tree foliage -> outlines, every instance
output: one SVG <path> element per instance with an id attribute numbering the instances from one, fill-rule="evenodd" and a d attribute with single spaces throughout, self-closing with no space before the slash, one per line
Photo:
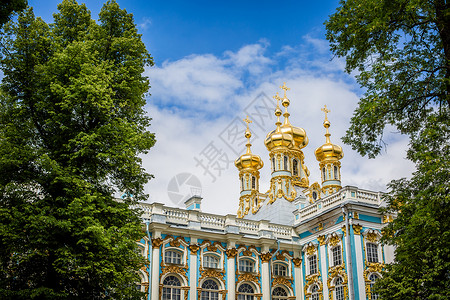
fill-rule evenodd
<path id="1" fill-rule="evenodd" d="M 333 53 L 346 58 L 346 71 L 358 70 L 357 81 L 366 91 L 357 108 L 351 121 L 351 126 L 343 140 L 364 155 L 375 157 L 380 151 L 384 143 L 382 139 L 384 129 L 387 124 L 395 126 L 401 133 L 408 134 L 416 132 L 422 127 L 427 115 L 439 107 L 450 107 L 450 4 L 444 0 L 434 0 L 430 1 L 418 0 L 341 0 L 341 5 L 326 23 L 327 35 Z"/>
<path id="2" fill-rule="evenodd" d="M 102 7 L 97 23 L 92 19 L 88 9 L 74 0 L 64 0 L 59 6 L 53 24 L 47 24 L 41 19 L 35 17 L 30 7 L 19 15 L 17 22 L 5 24 L 2 39 L 3 49 L 1 67 L 4 74 L 0 95 L 0 299 L 48 299 L 59 298 L 96 299 L 101 298 L 124 299 L 139 299 L 142 295 L 135 289 L 135 282 L 140 281 L 137 272 L 144 262 L 137 252 L 135 243 L 142 235 L 138 212 L 129 208 L 135 201 L 145 199 L 143 186 L 151 176 L 144 171 L 138 154 L 145 153 L 154 143 L 154 135 L 147 130 L 150 121 L 143 109 L 145 102 L 143 96 L 150 86 L 147 78 L 142 76 L 145 66 L 154 64 L 137 31 L 132 15 L 121 9 L 115 1 L 109 1 Z M 119 202 L 112 196 L 119 192 L 134 196 Z"/>
<path id="3" fill-rule="evenodd" d="M 378 281 L 376 288 L 382 299 L 448 299 L 450 282 L 449 262 L 450 204 L 448 179 L 450 174 L 449 146 L 450 82 L 450 4 L 445 0 L 342 0 L 337 10 L 326 23 L 328 40 L 335 55 L 346 58 L 346 72 L 356 71 L 358 82 L 365 91 L 351 120 L 351 125 L 343 139 L 361 154 L 372 158 L 379 154 L 384 145 L 383 134 L 386 126 L 392 126 L 410 137 L 410 146 L 406 157 L 415 163 L 417 169 L 410 180 L 404 179 L 396 180 L 390 183 L 385 212 L 397 214 L 397 218 L 384 229 L 383 241 L 396 247 L 394 263 L 387 266 L 383 278 Z"/>
<path id="4" fill-rule="evenodd" d="M 26 8 L 28 0 L 3 0 L 0 4 L 0 27 L 10 19 L 12 13 L 17 12 L 19 12 Z"/>

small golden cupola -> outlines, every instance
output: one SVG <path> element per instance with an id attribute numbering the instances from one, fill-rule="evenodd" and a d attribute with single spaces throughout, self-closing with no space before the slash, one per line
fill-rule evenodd
<path id="1" fill-rule="evenodd" d="M 334 193 L 341 189 L 341 177 L 340 170 L 341 166 L 340 159 L 342 159 L 344 155 L 343 151 L 341 146 L 337 145 L 331 143 L 329 130 L 330 124 L 326 114 L 331 111 L 326 106 L 321 109 L 325 114 L 325 119 L 323 125 L 326 130 L 325 138 L 326 136 L 326 142 L 315 150 L 315 154 L 316 158 L 319 162 L 319 167 L 321 171 L 322 185 L 322 191 L 327 195 Z"/>
<path id="2" fill-rule="evenodd" d="M 238 169 L 241 186 L 239 210 L 237 214 L 239 219 L 248 214 L 250 209 L 255 210 L 258 205 L 259 183 L 260 175 L 259 171 L 264 165 L 262 160 L 259 156 L 252 153 L 250 139 L 252 135 L 249 129 L 249 125 L 252 121 L 247 117 L 243 120 L 248 124 L 245 133 L 245 138 L 247 138 L 246 148 L 247 147 L 246 153 L 235 160 L 235 165 Z"/>

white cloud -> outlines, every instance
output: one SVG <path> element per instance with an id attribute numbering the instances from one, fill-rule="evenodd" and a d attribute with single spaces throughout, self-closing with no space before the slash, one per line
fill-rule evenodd
<path id="1" fill-rule="evenodd" d="M 354 185 L 364 189 L 385 190 L 385 185 L 392 179 L 409 176 L 413 169 L 413 164 L 403 159 L 407 145 L 406 137 L 398 136 L 390 142 L 388 152 L 374 160 L 363 158 L 341 142 L 358 101 L 354 81 L 344 74 L 339 61 L 332 67 L 317 70 L 312 65 L 320 66 L 326 59 L 320 57 L 305 64 L 301 60 L 309 55 L 307 46 L 286 46 L 277 53 L 270 56 L 266 54 L 268 43 L 261 43 L 244 46 L 236 52 L 227 51 L 222 58 L 212 55 L 194 55 L 172 62 L 166 62 L 160 67 L 148 70 L 148 75 L 152 83 L 151 96 L 148 107 L 150 115 L 153 119 L 152 131 L 156 132 L 157 144 L 144 159 L 144 166 L 156 177 L 146 186 L 151 200 L 174 206 L 167 193 L 167 185 L 175 175 L 185 172 L 194 174 L 202 183 L 203 211 L 222 214 L 236 213 L 239 195 L 238 172 L 232 161 L 238 157 L 236 145 L 226 146 L 231 143 L 223 139 L 225 130 L 237 119 L 242 119 L 266 94 L 269 100 L 277 91 L 281 92 L 278 86 L 285 82 L 291 89 L 288 93 L 291 103 L 289 108 L 291 124 L 304 128 L 309 138 L 309 144 L 304 150 L 306 164 L 311 172 L 310 183 L 320 180 L 318 164 L 314 156 L 314 150 L 325 142 L 323 123 L 324 116 L 320 109 L 326 104 L 330 111 L 331 141 L 344 147 L 344 157 L 342 161 L 343 185 Z M 270 170 L 267 151 L 263 143 L 265 134 L 276 127 L 272 111 L 263 126 L 253 115 L 252 132 L 256 138 L 253 142 L 252 151 L 261 156 L 266 165 L 261 171 L 260 191 L 264 192 L 269 188 Z M 201 153 L 211 143 L 229 159 L 228 164 L 220 173 L 210 165 L 210 172 L 216 176 L 215 180 L 199 166 L 193 157 L 202 158 Z M 282 56 L 296 62 L 276 71 L 271 71 L 271 66 L 276 65 Z M 247 84 L 245 72 L 251 73 L 252 85 Z M 320 41 L 314 40 L 314 44 L 321 45 Z"/>
<path id="2" fill-rule="evenodd" d="M 152 24 L 152 20 L 150 18 L 146 17 L 144 17 L 141 22 L 137 24 L 137 27 L 143 31 L 146 31 Z"/>

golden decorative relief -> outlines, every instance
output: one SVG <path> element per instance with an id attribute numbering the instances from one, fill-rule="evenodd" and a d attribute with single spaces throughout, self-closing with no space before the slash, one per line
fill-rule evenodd
<path id="1" fill-rule="evenodd" d="M 329 240 L 329 244 L 333 247 L 337 245 L 340 241 L 340 240 L 339 236 L 335 234 L 335 235 L 332 236 Z"/>
<path id="2" fill-rule="evenodd" d="M 353 218 L 355 219 L 359 219 L 359 215 L 358 212 L 354 212 L 353 214 Z"/>
<path id="3" fill-rule="evenodd" d="M 268 252 L 266 253 L 261 254 L 261 257 L 262 263 L 268 263 L 272 257 L 272 253 Z"/>
<path id="4" fill-rule="evenodd" d="M 226 250 L 226 254 L 228 258 L 232 258 L 237 257 L 235 256 L 239 253 L 238 252 L 236 248 L 230 248 Z"/>
<path id="5" fill-rule="evenodd" d="M 319 237 L 317 238 L 320 244 L 320 246 L 326 245 L 325 244 L 325 235 L 319 235 L 321 236 L 317 236 Z"/>
<path id="6" fill-rule="evenodd" d="M 393 221 L 393 219 L 392 215 L 383 215 L 382 222 L 384 223 L 388 223 Z"/>
<path id="7" fill-rule="evenodd" d="M 323 230 L 323 223 L 319 223 L 318 228 L 319 231 Z"/>
<path id="8" fill-rule="evenodd" d="M 198 250 L 201 248 L 197 245 L 195 244 L 191 245 L 189 247 L 191 254 L 196 255 Z"/>
<path id="9" fill-rule="evenodd" d="M 355 235 L 360 235 L 362 228 L 362 226 L 358 224 L 357 225 L 353 224 L 355 225 L 352 225 L 353 229 Z"/>
<path id="10" fill-rule="evenodd" d="M 289 278 L 278 276 L 280 277 L 276 277 L 273 281 L 272 286 L 282 285 L 289 286 L 292 288 L 293 281 L 288 279 Z"/>
<path id="11" fill-rule="evenodd" d="M 372 231 L 373 232 L 369 232 L 366 236 L 366 238 L 368 241 L 376 243 L 378 239 L 378 235 L 376 233 Z"/>
<path id="12" fill-rule="evenodd" d="M 346 226 L 344 225 L 343 224 L 342 228 L 341 228 L 344 234 L 345 237 L 346 235 Z"/>
<path id="13" fill-rule="evenodd" d="M 255 275 L 251 273 L 241 273 L 243 274 L 238 274 L 237 284 L 243 281 L 249 281 L 253 282 L 259 286 L 259 282 L 258 277 L 259 279 L 259 274 L 257 275 Z"/>
<path id="14" fill-rule="evenodd" d="M 161 262 L 161 273 L 160 278 L 166 274 L 170 273 L 174 273 L 184 277 L 186 280 L 186 282 L 188 282 L 188 278 L 187 274 L 188 266 L 186 265 L 181 266 L 177 265 L 167 265 L 163 262 Z"/>
<path id="15" fill-rule="evenodd" d="M 163 241 L 161 238 L 155 238 L 157 239 L 152 239 L 152 247 L 157 248 L 158 248 L 162 245 Z"/>
<path id="16" fill-rule="evenodd" d="M 327 284 L 328 288 L 332 288 L 331 282 L 337 277 L 341 277 L 343 280 L 343 284 L 346 285 L 348 280 L 345 268 L 345 263 L 341 263 L 343 264 L 337 266 L 329 267 L 328 274 Z"/>
<path id="17" fill-rule="evenodd" d="M 293 258 L 293 260 L 292 260 L 294 264 L 295 267 L 301 267 L 302 259 L 300 258 Z"/>
<path id="18" fill-rule="evenodd" d="M 225 277 L 224 279 L 225 274 L 225 270 L 221 269 L 222 270 L 216 269 L 205 269 L 202 267 L 199 268 L 200 274 L 199 282 L 198 286 L 199 286 L 201 281 L 205 278 L 211 277 L 214 278 L 219 279 L 225 286 Z"/>
<path id="19" fill-rule="evenodd" d="M 276 258 L 277 260 L 284 261 L 285 259 L 284 253 L 281 253 L 277 255 Z"/>
<path id="20" fill-rule="evenodd" d="M 306 251 L 307 255 L 311 255 L 315 254 L 316 251 L 316 247 L 312 245 L 309 245 L 306 249 Z"/>

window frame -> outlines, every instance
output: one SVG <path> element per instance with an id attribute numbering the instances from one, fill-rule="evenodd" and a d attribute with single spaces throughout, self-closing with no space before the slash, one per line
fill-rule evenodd
<path id="1" fill-rule="evenodd" d="M 201 289 L 200 298 L 202 300 L 219 300 L 220 294 L 219 296 L 220 285 L 217 281 L 211 278 L 207 278 L 201 285 Z M 212 289 L 204 287 L 204 285 L 209 281 L 210 281 L 214 283 L 217 287 L 217 289 Z"/>
<path id="2" fill-rule="evenodd" d="M 341 277 L 337 277 L 335 280 L 334 287 L 334 299 L 337 300 L 345 300 L 344 282 L 342 278 Z M 338 291 L 340 294 L 339 298 L 338 296 Z"/>
<path id="3" fill-rule="evenodd" d="M 237 289 L 237 299 L 240 300 L 254 300 L 256 291 L 255 287 L 250 284 L 251 283 L 244 282 L 242 283 L 241 283 Z M 244 286 L 248 286 L 252 289 L 252 293 L 241 292 L 240 289 Z"/>
<path id="4" fill-rule="evenodd" d="M 288 299 L 289 295 L 289 291 L 285 288 L 282 286 L 275 286 L 272 290 L 271 295 L 273 300 L 279 300 Z M 283 290 L 285 294 L 286 295 L 275 295 L 273 294 L 277 291 L 275 290 Z"/>
<path id="5" fill-rule="evenodd" d="M 378 254 L 379 247 L 377 243 L 371 242 L 366 242 L 366 254 L 367 262 L 372 263 L 378 263 L 380 262 L 379 257 L 379 252 Z"/>
<path id="6" fill-rule="evenodd" d="M 164 278 L 162 285 L 163 285 L 161 296 L 162 300 L 167 300 L 171 299 L 176 300 L 181 300 L 182 292 L 181 286 L 182 287 L 183 286 L 182 282 L 177 276 L 173 275 L 169 275 Z M 167 280 L 171 277 L 175 278 L 178 281 L 179 285 L 172 285 L 166 284 L 166 280 Z M 175 290 L 175 294 L 173 293 Z"/>
<path id="7" fill-rule="evenodd" d="M 177 249 L 169 248 L 164 250 L 164 262 L 165 264 L 178 265 L 182 265 L 184 261 L 183 260 L 183 252 Z M 171 260 L 176 259 L 172 257 L 172 254 L 169 257 L 168 253 L 172 253 L 178 254 L 179 262 L 174 262 Z M 169 260 L 171 261 L 168 261 Z"/>
<path id="8" fill-rule="evenodd" d="M 317 255 L 315 254 L 308 256 L 308 269 L 309 275 L 317 274 L 318 272 L 318 268 Z M 316 272 L 312 272 L 313 269 Z M 312 263 L 313 262 L 315 263 Z"/>
<path id="9" fill-rule="evenodd" d="M 331 248 L 331 257 L 332 265 L 333 267 L 341 265 L 343 261 L 342 248 L 340 244 L 338 244 Z M 335 253 L 336 254 L 338 254 L 338 257 L 336 257 Z M 336 259 L 337 258 L 338 258 L 337 262 Z M 340 263 L 337 263 L 338 262 Z"/>
<path id="10" fill-rule="evenodd" d="M 240 258 L 238 262 L 238 268 L 239 272 L 254 273 L 256 269 L 256 264 L 255 260 L 252 259 L 248 257 L 243 257 L 245 258 Z M 247 262 L 251 264 L 251 271 L 248 271 L 247 268 L 249 268 L 249 265 L 244 266 L 243 263 L 243 262 Z M 242 269 L 241 267 L 242 265 Z"/>
<path id="11" fill-rule="evenodd" d="M 377 294 L 373 293 L 373 287 L 378 279 L 382 277 L 375 273 L 371 273 L 373 274 L 370 274 L 368 280 L 369 278 L 370 284 L 369 282 L 370 295 L 370 299 L 368 300 L 375 300 L 379 299 L 379 294 Z M 374 277 L 376 278 L 373 278 Z"/>
<path id="12" fill-rule="evenodd" d="M 277 261 L 275 261 L 272 266 L 272 272 L 273 276 L 282 277 L 288 277 L 288 272 L 289 272 L 287 264 L 283 262 Z M 280 270 L 279 271 L 279 267 L 283 267 L 284 269 L 284 274 L 279 274 Z"/>
<path id="13" fill-rule="evenodd" d="M 221 260 L 219 256 L 215 253 L 204 253 L 202 259 L 202 264 L 203 268 L 214 269 L 218 269 L 220 268 L 220 264 Z M 216 260 L 217 264 L 217 266 L 215 267 L 209 265 L 205 265 L 205 264 L 209 264 L 212 262 L 208 262 L 206 261 L 210 258 L 212 258 Z"/>

